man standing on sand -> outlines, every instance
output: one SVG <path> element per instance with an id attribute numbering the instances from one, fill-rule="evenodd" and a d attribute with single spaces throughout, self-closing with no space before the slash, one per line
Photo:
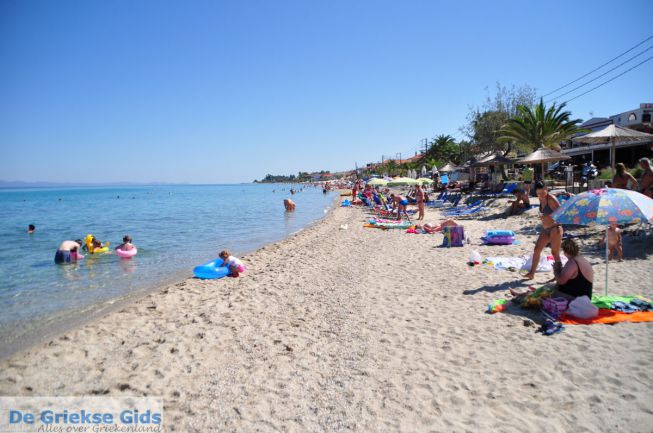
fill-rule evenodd
<path id="1" fill-rule="evenodd" d="M 646 158 L 639 159 L 640 167 L 644 170 L 639 183 L 641 193 L 653 199 L 653 170 L 651 167 L 651 163 L 650 159 Z"/>
<path id="2" fill-rule="evenodd" d="M 393 207 L 397 210 L 397 220 L 401 220 L 401 215 L 402 211 L 408 220 L 410 221 L 409 214 L 408 216 L 407 211 L 408 199 L 404 197 L 399 195 L 391 194 L 390 197 L 393 203 Z"/>
<path id="3" fill-rule="evenodd" d="M 417 184 L 415 192 L 415 197 L 418 208 L 418 220 L 423 220 L 424 218 L 424 213 L 425 207 L 424 203 L 425 199 L 425 194 L 421 186 Z"/>

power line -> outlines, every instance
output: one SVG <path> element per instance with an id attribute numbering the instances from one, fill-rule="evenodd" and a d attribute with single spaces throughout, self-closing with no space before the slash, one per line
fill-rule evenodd
<path id="1" fill-rule="evenodd" d="M 590 75 L 600 69 L 616 60 L 652 39 L 653 39 L 653 34 L 647 38 L 634 46 L 605 63 L 576 79 L 558 88 L 553 91 L 548 93 L 541 96 L 542 98 L 553 94 L 573 84 Z"/>
<path id="2" fill-rule="evenodd" d="M 619 68 L 625 64 L 640 56 L 653 48 L 653 46 L 651 46 L 632 57 L 605 72 L 586 82 L 568 91 L 546 101 L 546 103 L 553 101 L 573 92 L 591 83 L 615 70 Z"/>
<path id="3" fill-rule="evenodd" d="M 564 102 L 567 103 L 587 94 L 620 77 L 647 62 L 653 59 L 653 56 L 652 56 L 619 74 L 611 78 L 587 91 L 576 96 Z"/>

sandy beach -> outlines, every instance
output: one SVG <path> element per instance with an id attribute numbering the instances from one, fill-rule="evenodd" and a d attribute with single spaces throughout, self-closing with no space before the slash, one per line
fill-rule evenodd
<path id="1" fill-rule="evenodd" d="M 473 243 L 462 248 L 440 249 L 442 235 L 407 235 L 404 230 L 377 230 L 362 227 L 369 215 L 361 208 L 337 208 L 322 221 L 281 242 L 263 248 L 243 258 L 249 270 L 240 278 L 209 281 L 190 279 L 165 287 L 116 312 L 0 362 L 0 394 L 29 396 L 110 395 L 162 396 L 165 401 L 165 430 L 182 432 L 483 432 L 651 432 L 653 424 L 653 323 L 567 326 L 562 333 L 547 337 L 536 333 L 539 312 L 485 314 L 488 302 L 507 297 L 508 289 L 528 286 L 516 273 L 465 264 L 472 249 L 484 256 L 514 256 L 531 253 L 539 220 L 534 213 L 503 220 L 492 217 L 506 205 L 501 202 L 486 217 L 462 222 Z M 635 294 L 653 297 L 653 246 L 642 237 L 625 236 L 625 262 L 610 264 L 610 285 L 612 294 Z M 519 233 L 520 245 L 489 247 L 479 243 L 484 229 L 513 229 Z M 585 237 L 583 251 L 595 265 L 595 291 L 602 291 L 605 266 L 590 231 L 576 230 Z M 443 219 L 438 210 L 427 210 L 427 223 Z M 545 283 L 553 274 L 538 274 L 535 283 Z"/>

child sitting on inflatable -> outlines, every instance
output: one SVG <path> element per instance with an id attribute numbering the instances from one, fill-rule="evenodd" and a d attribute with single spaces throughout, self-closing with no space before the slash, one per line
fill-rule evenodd
<path id="1" fill-rule="evenodd" d="M 224 260 L 223 267 L 228 267 L 230 271 L 230 276 L 234 277 L 238 277 L 240 273 L 244 272 L 246 269 L 244 265 L 240 260 L 235 257 L 230 255 L 230 254 L 227 250 L 223 250 L 218 256 L 223 260 Z"/>
<path id="2" fill-rule="evenodd" d="M 137 250 L 135 246 L 131 243 L 132 239 L 130 235 L 125 235 L 123 238 L 123 243 L 114 249 L 118 256 L 122 258 L 131 258 L 137 254 Z"/>
<path id="3" fill-rule="evenodd" d="M 120 249 L 124 251 L 129 251 L 135 248 L 133 244 L 131 243 L 132 239 L 130 235 L 125 235 L 123 238 L 123 243 L 117 247 L 116 248 L 116 249 Z"/>
<path id="4" fill-rule="evenodd" d="M 109 241 L 104 245 L 96 238 L 92 235 L 86 235 L 84 246 L 87 251 L 91 254 L 96 254 L 109 252 Z"/>

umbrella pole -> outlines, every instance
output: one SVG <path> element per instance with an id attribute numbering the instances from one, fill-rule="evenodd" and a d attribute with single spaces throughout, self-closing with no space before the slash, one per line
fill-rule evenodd
<path id="1" fill-rule="evenodd" d="M 605 278 L 605 291 L 604 293 L 606 297 L 608 294 L 608 277 L 609 255 L 609 248 L 608 244 L 609 226 L 606 228 L 605 241 L 605 247 L 606 245 L 605 254 L 606 265 Z"/>

